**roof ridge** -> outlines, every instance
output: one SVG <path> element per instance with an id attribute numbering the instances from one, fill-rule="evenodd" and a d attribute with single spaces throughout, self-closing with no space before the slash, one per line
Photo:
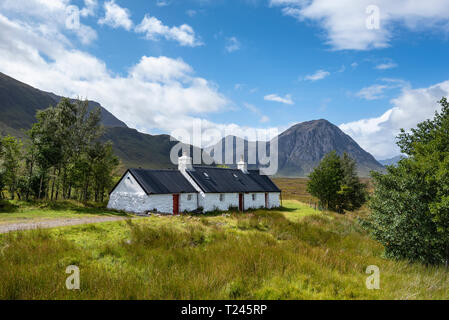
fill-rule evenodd
<path id="1" fill-rule="evenodd" d="M 152 169 L 136 168 L 131 168 L 128 170 L 139 170 L 143 171 L 160 172 L 174 172 L 178 171 L 179 173 L 179 170 L 177 169 Z"/>

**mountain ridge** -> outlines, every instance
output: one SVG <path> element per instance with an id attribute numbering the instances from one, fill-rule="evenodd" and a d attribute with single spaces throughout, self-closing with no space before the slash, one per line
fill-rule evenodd
<path id="1" fill-rule="evenodd" d="M 307 176 L 319 163 L 324 156 L 328 153 L 335 150 L 340 156 L 345 152 L 349 154 L 357 163 L 359 176 L 369 176 L 370 171 L 383 171 L 384 167 L 370 154 L 364 150 L 348 135 L 335 125 L 324 119 L 303 122 L 296 124 L 277 136 L 278 142 L 278 176 L 295 177 L 302 177 Z M 241 150 L 237 150 L 237 146 L 244 146 L 245 161 L 248 161 L 248 147 L 259 152 L 257 141 L 250 141 L 234 136 L 228 136 L 216 144 L 206 149 L 214 155 L 221 145 L 222 151 L 222 156 L 221 161 L 225 163 L 224 152 L 227 146 L 233 145 L 233 162 L 225 164 L 234 168 L 242 155 Z M 270 144 L 275 140 L 266 143 L 266 154 L 269 155 Z M 251 168 L 256 168 L 260 166 L 259 161 L 248 166 Z"/>
<path id="2" fill-rule="evenodd" d="M 339 155 L 347 151 L 356 161 L 361 175 L 367 176 L 370 170 L 383 170 L 383 166 L 371 155 L 360 147 L 352 138 L 344 133 L 335 125 L 324 119 L 319 119 L 296 124 L 285 131 L 278 136 L 278 145 L 279 149 L 278 158 L 279 167 L 278 176 L 307 176 L 310 172 L 319 162 L 326 153 L 335 150 Z M 170 160 L 170 150 L 179 142 L 166 135 L 150 135 L 139 132 L 135 129 L 129 127 L 97 102 L 88 100 L 90 110 L 98 106 L 101 111 L 101 122 L 106 127 L 102 140 L 113 142 L 114 151 L 126 167 L 140 167 L 149 169 L 176 168 Z M 26 138 L 25 132 L 36 120 L 35 115 L 37 111 L 58 103 L 63 98 L 55 94 L 39 90 L 12 78 L 0 72 L 0 135 L 12 134 L 21 138 Z M 232 139 L 232 144 L 234 156 L 232 165 L 235 165 L 240 158 L 236 153 L 237 141 L 243 142 L 246 152 L 250 146 L 258 150 L 257 141 L 248 141 L 232 136 L 228 136 L 222 140 Z M 260 167 L 258 162 L 248 167 L 254 169 Z M 267 155 L 270 146 L 271 140 L 267 145 Z M 248 151 L 244 157 L 248 161 Z M 223 152 L 226 144 L 223 144 Z M 210 151 L 211 147 L 205 149 Z M 191 148 L 197 147 L 187 146 Z"/>

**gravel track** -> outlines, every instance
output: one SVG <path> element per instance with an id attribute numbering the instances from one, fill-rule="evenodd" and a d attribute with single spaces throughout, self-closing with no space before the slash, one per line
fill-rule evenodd
<path id="1" fill-rule="evenodd" d="M 108 222 L 119 221 L 127 219 L 127 217 L 95 217 L 90 218 L 89 218 L 70 219 L 72 218 L 62 219 L 55 219 L 44 221 L 33 222 L 17 223 L 8 224 L 2 225 L 0 223 L 0 234 L 5 233 L 16 231 L 24 230 L 37 229 L 43 229 L 54 228 L 58 227 L 79 225 L 88 224 Z"/>

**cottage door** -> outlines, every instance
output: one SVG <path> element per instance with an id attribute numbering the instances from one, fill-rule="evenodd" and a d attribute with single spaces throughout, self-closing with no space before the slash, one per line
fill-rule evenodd
<path id="1" fill-rule="evenodd" d="M 265 193 L 265 208 L 268 208 L 269 206 L 269 194 L 267 193 Z"/>
<path id="2" fill-rule="evenodd" d="M 239 211 L 243 212 L 244 210 L 243 198 L 243 194 L 239 194 Z"/>
<path id="3" fill-rule="evenodd" d="M 173 195 L 173 214 L 175 215 L 179 215 L 179 194 L 175 194 L 177 195 Z"/>

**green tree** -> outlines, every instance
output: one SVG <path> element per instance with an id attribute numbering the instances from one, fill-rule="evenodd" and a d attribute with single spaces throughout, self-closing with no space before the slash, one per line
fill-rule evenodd
<path id="1" fill-rule="evenodd" d="M 393 258 L 406 259 L 428 263 L 449 263 L 449 105 L 447 99 L 443 98 L 440 102 L 442 111 L 435 113 L 434 118 L 422 122 L 409 132 L 402 130 L 398 138 L 398 145 L 408 157 L 399 161 L 397 167 L 389 166 L 385 175 L 374 174 L 374 194 L 370 202 L 372 213 L 369 220 L 363 222 L 373 236 L 385 246 L 386 255 Z"/>
<path id="2" fill-rule="evenodd" d="M 366 185 L 362 184 L 359 180 L 356 173 L 356 162 L 346 154 L 341 157 L 334 151 L 325 156 L 320 163 L 312 172 L 309 176 L 310 179 L 307 185 L 307 191 L 312 195 L 318 198 L 320 202 L 326 209 L 342 213 L 346 210 L 354 210 L 360 208 L 366 201 Z"/>
<path id="3" fill-rule="evenodd" d="M 8 136 L 2 139 L 2 166 L 4 170 L 3 176 L 4 184 L 8 187 L 11 199 L 14 200 L 18 182 L 19 178 L 20 163 L 22 155 L 21 153 L 22 143 L 18 139 Z"/>
<path id="4" fill-rule="evenodd" d="M 361 182 L 357 175 L 357 171 L 356 162 L 346 153 L 344 153 L 341 159 L 341 164 L 343 171 L 343 178 L 340 189 L 339 193 L 342 199 L 340 200 L 341 210 L 345 210 L 352 211 L 359 209 L 367 200 L 368 196 L 366 188 L 367 186 Z"/>

